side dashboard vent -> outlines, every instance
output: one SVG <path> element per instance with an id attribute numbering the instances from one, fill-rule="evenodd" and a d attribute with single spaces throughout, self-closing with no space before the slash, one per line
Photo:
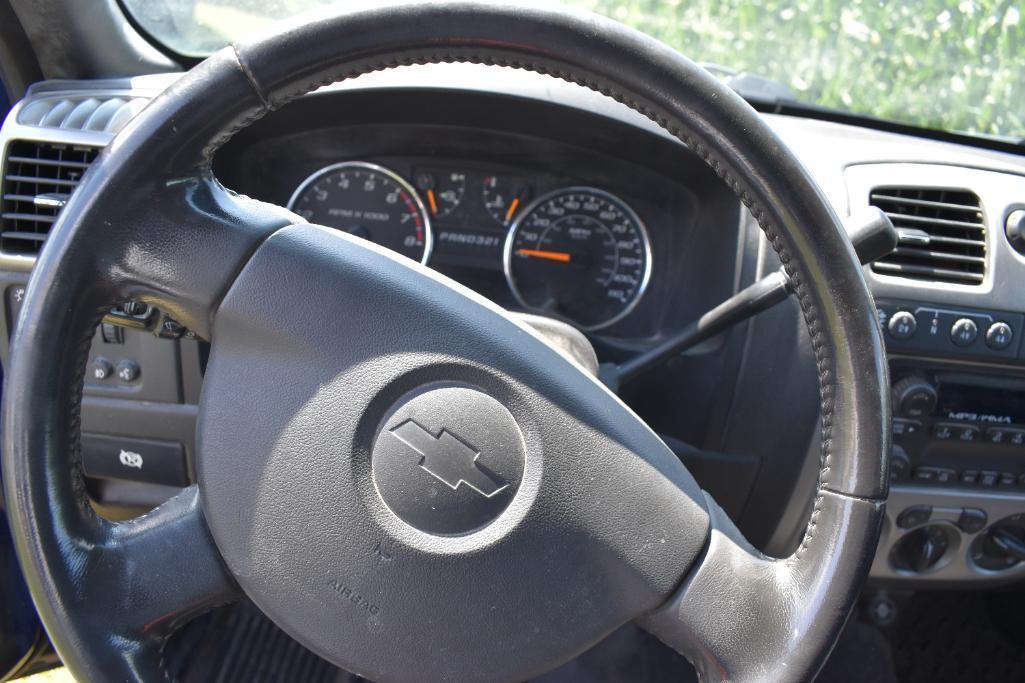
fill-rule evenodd
<path id="1" fill-rule="evenodd" d="M 66 130 L 75 130 L 115 134 L 149 103 L 149 99 L 144 97 L 114 97 L 101 98 L 93 97 L 65 97 L 38 99 L 29 103 L 18 113 L 17 122 L 23 125 Z"/>
<path id="2" fill-rule="evenodd" d="M 883 210 L 900 234 L 897 250 L 872 265 L 873 270 L 878 273 L 926 281 L 973 285 L 981 284 L 985 278 L 986 260 L 986 226 L 980 200 L 976 193 L 966 190 L 906 187 L 879 187 L 871 190 L 869 203 Z"/>
<path id="3" fill-rule="evenodd" d="M 33 141 L 16 140 L 9 143 L 5 160 L 0 209 L 0 251 L 11 254 L 33 255 L 38 254 L 60 210 L 102 148 L 91 146 L 72 145 Z"/>

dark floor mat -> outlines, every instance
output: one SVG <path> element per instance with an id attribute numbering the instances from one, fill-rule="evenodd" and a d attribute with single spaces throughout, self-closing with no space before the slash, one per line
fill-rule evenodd
<path id="1" fill-rule="evenodd" d="M 629 624 L 619 629 L 591 649 L 561 667 L 535 679 L 535 683 L 618 683 L 624 681 L 640 683 L 688 683 L 697 680 L 696 672 L 686 659 L 665 645 L 654 636 L 636 626 Z"/>
<path id="2" fill-rule="evenodd" d="M 176 634 L 165 653 L 172 679 L 185 683 L 213 683 L 299 681 L 314 683 L 361 683 L 364 679 L 338 669 L 300 645 L 272 623 L 252 604 L 244 601 L 215 611 L 191 623 Z M 590 650 L 565 665 L 536 679 L 536 683 L 598 683 L 628 681 L 639 683 L 684 683 L 697 680 L 694 670 L 687 660 L 639 627 L 626 624 Z M 888 683 L 895 681 L 887 642 L 876 629 L 854 622 L 846 629 L 819 679 L 820 683 L 850 683 L 865 681 Z"/>
<path id="3" fill-rule="evenodd" d="M 923 683 L 1005 681 L 1025 681 L 1025 627 L 1022 617 L 1025 606 L 1025 592 L 965 592 L 932 591 L 916 593 L 901 604 L 898 619 L 891 632 L 896 670 L 901 683 Z"/>
<path id="4" fill-rule="evenodd" d="M 165 653 L 172 679 L 181 683 L 234 683 L 239 681 L 266 683 L 290 681 L 302 681 L 306 683 L 357 683 L 363 679 L 343 671 L 317 656 L 283 632 L 250 603 L 243 602 L 215 611 L 189 624 L 175 635 Z"/>
<path id="5" fill-rule="evenodd" d="M 847 625 L 817 679 L 817 683 L 897 683 L 898 679 L 894 667 L 891 644 L 883 633 L 870 625 L 852 619 Z"/>

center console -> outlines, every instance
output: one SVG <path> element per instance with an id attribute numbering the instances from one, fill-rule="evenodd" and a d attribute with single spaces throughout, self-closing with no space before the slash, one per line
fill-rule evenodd
<path id="1" fill-rule="evenodd" d="M 893 416 L 893 448 L 891 456 L 891 489 L 886 526 L 872 572 L 876 579 L 958 585 L 968 582 L 1000 582 L 1025 577 L 1025 331 L 1025 316 L 1020 312 L 879 297 L 877 309 L 890 360 Z"/>

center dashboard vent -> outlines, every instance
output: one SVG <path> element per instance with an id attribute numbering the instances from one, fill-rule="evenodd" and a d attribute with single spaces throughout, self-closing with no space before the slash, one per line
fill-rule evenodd
<path id="1" fill-rule="evenodd" d="M 980 200 L 976 193 L 966 190 L 908 187 L 879 187 L 871 190 L 869 203 L 881 209 L 891 220 L 899 234 L 898 247 L 889 255 L 873 263 L 872 269 L 877 273 L 927 281 L 971 285 L 981 284 L 985 278 L 986 260 L 986 226 Z"/>
<path id="2" fill-rule="evenodd" d="M 102 148 L 93 146 L 59 144 L 37 141 L 14 140 L 8 144 L 5 162 L 0 207 L 0 251 L 10 254 L 34 255 L 39 253 L 60 210 Z"/>

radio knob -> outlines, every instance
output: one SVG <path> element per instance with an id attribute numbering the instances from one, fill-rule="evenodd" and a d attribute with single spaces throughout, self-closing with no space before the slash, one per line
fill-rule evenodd
<path id="1" fill-rule="evenodd" d="M 935 388 L 926 379 L 916 376 L 906 376 L 893 385 L 893 408 L 896 413 L 905 417 L 920 418 L 930 415 L 936 406 L 938 396 Z"/>

